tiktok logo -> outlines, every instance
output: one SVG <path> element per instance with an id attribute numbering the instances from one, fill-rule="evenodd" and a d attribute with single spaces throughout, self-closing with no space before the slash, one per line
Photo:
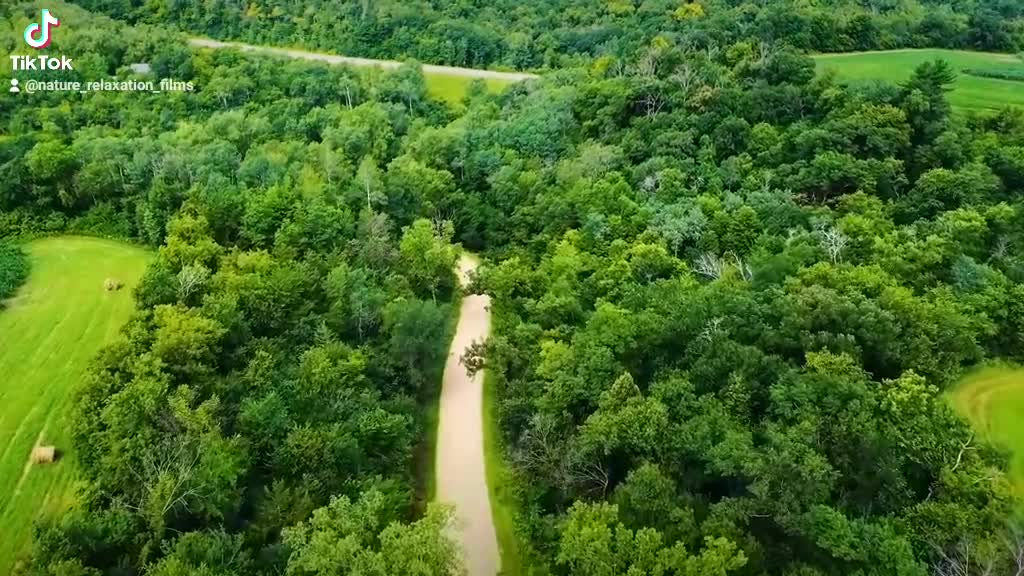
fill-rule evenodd
<path id="1" fill-rule="evenodd" d="M 31 47 L 38 50 L 44 49 L 50 45 L 52 38 L 51 33 L 51 29 L 60 26 L 60 21 L 47 9 L 42 9 L 41 23 L 32 23 L 26 27 L 24 34 L 24 41 Z"/>

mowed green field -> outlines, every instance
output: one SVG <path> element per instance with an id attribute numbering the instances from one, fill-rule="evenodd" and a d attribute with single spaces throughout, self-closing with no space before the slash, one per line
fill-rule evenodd
<path id="1" fill-rule="evenodd" d="M 958 74 L 954 89 L 949 95 L 950 103 L 957 109 L 978 111 L 996 109 L 1009 105 L 1024 106 L 1024 82 L 971 76 L 961 73 L 963 69 L 1019 66 L 1024 70 L 1024 61 L 1015 55 L 934 49 L 904 50 L 819 55 L 815 57 L 819 70 L 834 69 L 840 80 L 849 82 L 883 80 L 897 83 L 907 80 L 918 65 L 939 58 L 945 59 Z"/>
<path id="2" fill-rule="evenodd" d="M 0 313 L 0 574 L 9 574 L 19 553 L 23 552 L 30 539 L 33 521 L 39 516 L 63 509 L 70 503 L 74 481 L 74 454 L 70 450 L 67 416 L 72 395 L 88 365 L 101 347 L 113 341 L 133 311 L 132 291 L 151 256 L 146 250 L 116 242 L 83 237 L 64 237 L 39 240 L 27 246 L 33 270 L 27 282 Z M 37 466 L 29 464 L 30 453 L 36 444 L 56 446 L 64 455 L 54 464 Z M 120 292 L 106 292 L 103 282 L 110 277 L 126 284 Z"/>
<path id="3" fill-rule="evenodd" d="M 425 74 L 426 85 L 430 96 L 455 104 L 462 102 L 470 84 L 475 79 L 462 76 L 435 74 Z M 504 80 L 488 79 L 484 80 L 490 92 L 497 93 L 512 83 Z"/>
<path id="4" fill-rule="evenodd" d="M 1024 495 L 1024 368 L 1005 365 L 991 365 L 974 371 L 965 376 L 950 395 L 956 409 L 969 419 L 978 431 L 992 441 L 1011 450 L 1010 478 L 1019 492 Z"/>

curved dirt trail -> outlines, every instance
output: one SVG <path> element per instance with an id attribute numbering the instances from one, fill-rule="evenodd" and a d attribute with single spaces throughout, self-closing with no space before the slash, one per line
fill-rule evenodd
<path id="1" fill-rule="evenodd" d="M 225 42 L 202 38 L 191 38 L 188 43 L 195 47 L 219 49 L 232 48 L 245 52 L 252 52 L 282 56 L 289 58 L 355 66 L 367 66 L 388 69 L 398 69 L 403 62 L 342 56 L 295 49 L 261 46 L 232 42 Z M 537 78 L 535 74 L 512 72 L 504 72 L 437 65 L 422 64 L 424 74 L 433 74 L 508 81 L 513 82 Z"/>
<path id="2" fill-rule="evenodd" d="M 489 297 L 482 295 L 468 295 L 463 298 L 457 328 L 446 363 L 440 404 L 436 467 L 437 500 L 455 507 L 456 525 L 452 527 L 456 540 L 462 544 L 469 576 L 494 576 L 500 570 L 500 556 L 492 516 L 485 470 L 483 435 L 483 372 L 470 378 L 460 360 L 471 343 L 485 341 L 490 331 Z M 463 286 L 467 285 L 469 273 L 476 269 L 478 262 L 473 256 L 463 255 L 459 262 L 459 278 Z"/>

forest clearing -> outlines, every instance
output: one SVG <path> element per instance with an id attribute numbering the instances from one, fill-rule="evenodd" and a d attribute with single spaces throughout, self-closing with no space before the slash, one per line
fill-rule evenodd
<path id="1" fill-rule="evenodd" d="M 4 526 L 4 538 L 0 538 L 0 573 L 8 573 L 31 536 L 33 523 L 39 515 L 67 506 L 75 479 L 73 460 L 66 418 L 74 390 L 98 350 L 115 339 L 134 308 L 131 291 L 151 256 L 145 250 L 119 242 L 79 237 L 59 237 L 32 242 L 28 247 L 32 268 L 28 281 L 0 314 L 0 416 L 0 525 Z M 40 467 L 28 465 L 31 451 L 36 444 L 54 444 L 62 455 L 56 463 Z M 112 276 L 125 284 L 119 291 L 106 291 L 104 281 Z"/>
<path id="2" fill-rule="evenodd" d="M 954 405 L 987 439 L 1011 451 L 1009 477 L 1018 491 L 1024 490 L 1024 417 L 1024 369 L 1006 364 L 996 364 L 977 369 L 968 374 L 953 391 L 951 395 Z"/>
<path id="3" fill-rule="evenodd" d="M 950 104 L 956 109 L 963 111 L 974 111 L 994 109 L 1009 105 L 1024 106 L 1024 81 L 980 76 L 965 73 L 964 70 L 979 71 L 1019 70 L 1024 74 L 1024 62 L 1017 55 L 942 49 L 903 50 L 826 54 L 814 56 L 820 70 L 834 69 L 840 81 L 851 81 L 857 83 L 867 81 L 884 81 L 898 83 L 908 80 L 915 68 L 923 63 L 937 59 L 945 59 L 958 76 L 948 96 Z"/>

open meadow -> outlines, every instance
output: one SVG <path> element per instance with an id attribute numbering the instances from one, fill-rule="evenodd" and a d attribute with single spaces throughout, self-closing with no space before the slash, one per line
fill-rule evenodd
<path id="1" fill-rule="evenodd" d="M 898 83 L 907 80 L 918 65 L 938 58 L 945 59 L 957 73 L 958 77 L 949 98 L 951 105 L 962 111 L 979 111 L 996 109 L 1009 105 L 1024 106 L 1024 82 L 1012 80 L 965 75 L 964 70 L 978 69 L 993 70 L 1019 69 L 1024 72 L 1024 61 L 1015 55 L 936 49 L 921 49 L 815 55 L 819 70 L 835 69 L 839 80 L 852 83 L 880 80 Z"/>
<path id="2" fill-rule="evenodd" d="M 998 364 L 981 368 L 970 373 L 960 382 L 951 395 L 955 408 L 968 418 L 979 432 L 995 443 L 1011 450 L 1010 477 L 1018 491 L 1024 495 L 1024 368 Z"/>
<path id="3" fill-rule="evenodd" d="M 461 103 L 467 92 L 470 84 L 475 79 L 463 76 L 449 75 L 438 73 L 425 73 L 425 79 L 428 92 L 435 98 L 455 104 Z M 491 94 L 500 92 L 513 82 L 500 79 L 485 79 L 484 81 Z"/>
<path id="4" fill-rule="evenodd" d="M 114 241 L 77 237 L 61 237 L 34 241 L 27 246 L 32 268 L 28 280 L 0 313 L 0 526 L 4 526 L 0 544 L 0 574 L 9 574 L 18 555 L 26 548 L 35 518 L 65 508 L 70 502 L 74 483 L 74 454 L 71 450 L 67 419 L 73 393 L 89 363 L 101 347 L 113 341 L 133 310 L 132 291 L 151 256 L 145 250 Z M 30 465 L 30 453 L 35 445 L 55 445 L 62 455 L 54 464 Z M 119 291 L 107 291 L 103 285 L 109 277 L 125 284 Z"/>

